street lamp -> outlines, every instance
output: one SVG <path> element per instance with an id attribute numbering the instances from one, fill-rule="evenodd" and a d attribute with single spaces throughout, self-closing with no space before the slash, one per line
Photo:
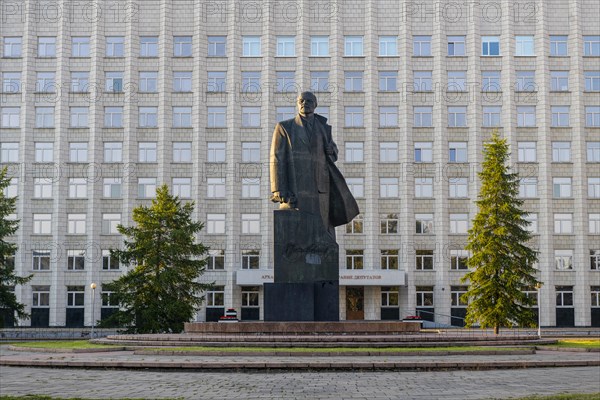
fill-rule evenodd
<path id="1" fill-rule="evenodd" d="M 543 285 L 540 281 L 535 286 L 538 292 L 538 297 L 537 301 L 538 309 L 538 338 L 541 339 L 541 315 L 542 311 L 541 306 L 541 289 Z"/>
<path id="2" fill-rule="evenodd" d="M 94 282 L 90 284 L 90 288 L 92 289 L 92 302 L 91 300 L 92 306 L 92 316 L 91 314 L 92 320 L 91 336 L 92 340 L 94 338 L 95 320 L 95 291 L 97 286 Z"/>

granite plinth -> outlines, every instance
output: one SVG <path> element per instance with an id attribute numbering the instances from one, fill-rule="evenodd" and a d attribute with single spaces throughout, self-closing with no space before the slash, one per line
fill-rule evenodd
<path id="1" fill-rule="evenodd" d="M 264 285 L 265 310 L 264 321 L 339 321 L 339 289 L 337 281 L 321 281 L 312 283 L 268 283 Z"/>

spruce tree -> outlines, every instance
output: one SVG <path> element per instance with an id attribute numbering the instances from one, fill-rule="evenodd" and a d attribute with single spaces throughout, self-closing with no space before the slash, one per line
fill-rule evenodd
<path id="1" fill-rule="evenodd" d="M 525 295 L 524 290 L 535 286 L 539 283 L 535 276 L 537 271 L 533 266 L 537 259 L 537 252 L 527 246 L 532 234 L 525 228 L 530 224 L 523 217 L 528 214 L 522 210 L 523 201 L 518 198 L 519 179 L 517 174 L 511 172 L 507 164 L 509 156 L 507 143 L 494 132 L 489 142 L 484 144 L 485 155 L 482 170 L 479 174 L 481 186 L 477 202 L 478 212 L 469 231 L 467 250 L 472 253 L 468 261 L 469 272 L 463 277 L 462 282 L 470 282 L 468 292 L 463 295 L 463 300 L 469 300 L 465 322 L 468 327 L 478 322 L 482 328 L 493 328 L 496 335 L 501 327 L 512 326 L 516 323 L 521 326 L 533 326 L 535 322 L 534 314 L 529 307 L 533 305 L 533 300 Z"/>
<path id="2" fill-rule="evenodd" d="M 7 177 L 7 168 L 5 167 L 0 172 L 0 312 L 0 328 L 4 326 L 4 317 L 16 314 L 19 319 L 24 319 L 29 317 L 23 304 L 18 302 L 13 289 L 16 285 L 21 285 L 25 284 L 32 279 L 32 275 L 25 277 L 20 277 L 15 274 L 14 255 L 18 247 L 13 243 L 7 242 L 6 238 L 12 235 L 18 230 L 19 220 L 10 219 L 7 217 L 15 212 L 17 198 L 9 198 L 5 196 L 4 191 L 10 184 L 10 178 Z"/>
<path id="3" fill-rule="evenodd" d="M 104 285 L 103 290 L 113 291 L 112 300 L 116 300 L 120 309 L 100 323 L 100 327 L 116 326 L 127 327 L 130 333 L 143 333 L 182 332 L 185 322 L 190 321 L 203 300 L 201 293 L 210 286 L 197 281 L 204 271 L 206 261 L 202 256 L 206 254 L 208 249 L 200 243 L 196 243 L 195 236 L 203 227 L 202 223 L 193 221 L 191 217 L 194 207 L 193 203 L 182 204 L 178 198 L 170 194 L 167 185 L 162 185 L 157 191 L 151 206 L 138 206 L 133 211 L 134 226 L 126 227 L 119 225 L 117 230 L 125 237 L 123 250 L 111 250 L 111 256 L 116 256 L 123 265 L 131 265 L 133 269 L 113 282 Z"/>

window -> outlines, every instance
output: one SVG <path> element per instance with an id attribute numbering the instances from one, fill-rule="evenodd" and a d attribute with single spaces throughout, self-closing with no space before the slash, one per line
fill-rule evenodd
<path id="1" fill-rule="evenodd" d="M 464 286 L 451 286 L 451 307 L 459 307 L 463 308 L 467 306 L 468 306 L 468 301 L 466 301 L 463 297 L 463 295 L 467 293 L 468 287 Z"/>
<path id="2" fill-rule="evenodd" d="M 144 36 L 140 38 L 140 57 L 158 57 L 158 37 L 154 36 Z"/>
<path id="3" fill-rule="evenodd" d="M 364 196 L 364 178 L 346 178 L 346 182 L 349 188 L 349 189 L 355 198 L 363 198 Z"/>
<path id="4" fill-rule="evenodd" d="M 49 308 L 50 302 L 50 286 L 32 286 L 32 307 L 40 307 Z M 48 256 L 49 259 L 49 253 Z"/>
<path id="5" fill-rule="evenodd" d="M 566 127 L 570 126 L 570 106 L 551 106 L 552 118 L 552 127 Z"/>
<path id="6" fill-rule="evenodd" d="M 415 178 L 415 198 L 433 198 L 433 178 Z"/>
<path id="7" fill-rule="evenodd" d="M 87 182 L 86 178 L 69 178 L 69 198 L 87 198 Z"/>
<path id="8" fill-rule="evenodd" d="M 535 106 L 517 106 L 517 127 L 536 127 L 536 111 Z"/>
<path id="9" fill-rule="evenodd" d="M 587 162 L 600 162 L 600 142 L 587 142 L 586 146 L 587 148 Z"/>
<path id="10" fill-rule="evenodd" d="M 379 107 L 380 127 L 398 127 L 398 106 L 387 106 L 385 107 Z"/>
<path id="11" fill-rule="evenodd" d="M 573 263 L 573 250 L 554 250 L 555 266 L 555 270 L 572 270 L 573 268 L 572 261 Z"/>
<path id="12" fill-rule="evenodd" d="M 466 56 L 465 36 L 448 36 L 448 56 Z"/>
<path id="13" fill-rule="evenodd" d="M 242 198 L 260 198 L 260 178 L 256 177 L 257 178 L 242 178 Z"/>
<path id="14" fill-rule="evenodd" d="M 209 128 L 221 128 L 226 127 L 227 107 L 207 107 L 208 120 L 207 123 Z"/>
<path id="15" fill-rule="evenodd" d="M 590 250 L 590 269 L 593 270 L 600 270 L 600 250 Z"/>
<path id="16" fill-rule="evenodd" d="M 224 142 L 208 142 L 207 147 L 208 154 L 207 161 L 210 163 L 222 163 L 226 161 L 226 151 Z"/>
<path id="17" fill-rule="evenodd" d="M 431 56 L 431 36 L 413 36 L 413 56 L 420 56 L 422 57 L 427 56 Z"/>
<path id="18" fill-rule="evenodd" d="M 279 36 L 276 38 L 277 44 L 277 49 L 276 56 L 281 57 L 295 57 L 295 36 Z"/>
<path id="19" fill-rule="evenodd" d="M 380 142 L 379 146 L 380 148 L 380 162 L 385 163 L 393 163 L 398 162 L 398 142 Z"/>
<path id="20" fill-rule="evenodd" d="M 242 308 L 248 308 L 250 307 L 255 308 L 259 308 L 259 302 L 260 286 L 252 286 L 250 287 L 242 287 Z"/>
<path id="21" fill-rule="evenodd" d="M 224 307 L 224 286 L 214 286 L 212 290 L 206 292 L 206 303 L 207 307 Z"/>
<path id="22" fill-rule="evenodd" d="M 418 234 L 431 234 L 435 232 L 433 230 L 434 218 L 433 214 L 430 213 L 426 214 L 415 214 L 416 230 L 415 232 Z"/>
<path id="23" fill-rule="evenodd" d="M 52 186 L 53 182 L 52 178 L 34 178 L 34 198 L 42 199 L 45 198 L 52 198 Z"/>
<path id="24" fill-rule="evenodd" d="M 524 220 L 525 220 L 530 223 L 529 224 L 525 229 L 529 231 L 532 234 L 537 234 L 538 232 L 538 217 L 537 213 L 528 213 L 528 214 L 524 216 Z"/>
<path id="25" fill-rule="evenodd" d="M 156 93 L 158 90 L 158 72 L 139 72 L 139 92 L 146 93 Z"/>
<path id="26" fill-rule="evenodd" d="M 449 142 L 449 162 L 465 163 L 468 159 L 467 144 L 466 142 Z"/>
<path id="27" fill-rule="evenodd" d="M 423 107 L 413 107 L 414 117 L 414 127 L 432 127 L 432 107 L 428 106 Z"/>
<path id="28" fill-rule="evenodd" d="M 600 286 L 591 286 L 590 288 L 591 302 L 591 307 L 595 308 L 599 308 L 600 306 Z"/>
<path id="29" fill-rule="evenodd" d="M 468 178 L 462 177 L 453 177 L 449 179 L 449 197 L 454 198 L 468 198 Z"/>
<path id="30" fill-rule="evenodd" d="M 325 57 L 329 56 L 329 36 L 311 36 L 311 57 Z"/>
<path id="31" fill-rule="evenodd" d="M 208 251 L 207 266 L 206 265 L 207 270 L 223 270 L 225 266 L 225 251 L 221 249 L 212 249 Z"/>
<path id="32" fill-rule="evenodd" d="M 381 234 L 398 234 L 398 229 L 399 221 L 398 214 L 380 214 L 380 222 Z"/>
<path id="33" fill-rule="evenodd" d="M 569 71 L 551 71 L 551 91 L 569 91 Z"/>
<path id="34" fill-rule="evenodd" d="M 380 261 L 381 259 L 380 268 L 383 270 L 398 270 L 399 264 L 399 254 L 398 250 L 381 250 L 381 256 Z"/>
<path id="35" fill-rule="evenodd" d="M 261 71 L 243 71 L 241 75 L 242 75 L 242 92 L 246 93 L 251 92 L 261 92 Z"/>
<path id="36" fill-rule="evenodd" d="M 35 142 L 35 162 L 40 163 L 48 163 L 53 161 L 53 142 Z"/>
<path id="37" fill-rule="evenodd" d="M 102 230 L 103 234 L 119 234 L 117 227 L 121 222 L 121 214 L 105 213 L 102 216 Z"/>
<path id="38" fill-rule="evenodd" d="M 516 82 L 515 91 L 520 92 L 533 92 L 537 91 L 537 86 L 535 82 L 535 71 L 516 71 Z"/>
<path id="39" fill-rule="evenodd" d="M 564 36 L 550 35 L 550 56 L 568 56 L 568 36 Z"/>
<path id="40" fill-rule="evenodd" d="M 67 234 L 86 234 L 86 214 L 67 214 Z"/>
<path id="41" fill-rule="evenodd" d="M 537 197 L 537 182 L 538 182 L 537 178 L 533 177 L 534 178 L 521 178 L 519 182 L 519 197 L 524 198 L 533 198 Z"/>
<path id="42" fill-rule="evenodd" d="M 276 110 L 276 120 L 279 121 L 283 121 L 289 119 L 294 118 L 296 114 L 296 108 L 294 107 L 277 107 Z"/>
<path id="43" fill-rule="evenodd" d="M 157 142 L 138 142 L 138 162 L 145 163 L 152 163 L 157 162 Z"/>
<path id="44" fill-rule="evenodd" d="M 398 56 L 397 36 L 379 36 L 379 56 Z"/>
<path id="45" fill-rule="evenodd" d="M 122 183 L 122 178 L 103 178 L 103 196 L 106 198 L 120 198 L 122 195 L 122 189 L 121 191 Z"/>
<path id="46" fill-rule="evenodd" d="M 434 259 L 433 250 L 416 250 L 415 254 L 416 268 L 418 270 L 434 270 Z"/>
<path id="47" fill-rule="evenodd" d="M 242 127 L 260 127 L 261 122 L 260 118 L 261 112 L 261 107 L 242 107 Z"/>
<path id="48" fill-rule="evenodd" d="M 600 56 L 600 36 L 585 36 L 583 37 L 584 43 L 584 56 Z"/>
<path id="49" fill-rule="evenodd" d="M 73 37 L 72 42 L 71 57 L 90 57 L 90 37 Z"/>
<path id="50" fill-rule="evenodd" d="M 158 123 L 158 107 L 138 107 L 139 119 L 139 128 L 156 128 Z"/>
<path id="51" fill-rule="evenodd" d="M 318 114 L 328 119 L 329 119 L 329 111 L 330 107 L 328 106 L 319 106 L 319 112 Z"/>
<path id="52" fill-rule="evenodd" d="M 573 215 L 570 213 L 554 213 L 554 234 L 573 234 Z"/>
<path id="53" fill-rule="evenodd" d="M 363 56 L 363 36 L 345 36 L 344 39 L 345 47 L 344 56 Z"/>
<path id="54" fill-rule="evenodd" d="M 37 72 L 36 83 L 36 92 L 45 93 L 55 93 L 57 89 L 55 79 L 55 72 Z"/>
<path id="55" fill-rule="evenodd" d="M 122 162 L 122 142 L 104 142 L 104 163 L 117 163 Z"/>
<path id="56" fill-rule="evenodd" d="M 207 234 L 225 234 L 225 214 L 207 214 Z"/>
<path id="57" fill-rule="evenodd" d="M 67 270 L 85 270 L 85 262 L 86 254 L 84 250 L 67 250 Z"/>
<path id="58" fill-rule="evenodd" d="M 175 71 L 173 74 L 173 92 L 192 92 L 192 71 Z"/>
<path id="59" fill-rule="evenodd" d="M 276 74 L 276 92 L 296 92 L 295 71 L 277 71 Z"/>
<path id="60" fill-rule="evenodd" d="M 112 37 L 106 37 L 106 57 L 124 57 L 124 37 L 118 36 Z"/>
<path id="61" fill-rule="evenodd" d="M 553 178 L 553 196 L 556 198 L 568 198 L 572 197 L 572 193 L 571 189 L 572 183 L 572 179 L 567 177 L 568 178 Z"/>
<path id="62" fill-rule="evenodd" d="M 330 90 L 329 83 L 329 71 L 311 71 L 311 90 L 314 92 L 326 92 Z"/>
<path id="63" fill-rule="evenodd" d="M 467 108 L 463 106 L 457 107 L 448 107 L 448 127 L 466 127 L 466 114 Z"/>
<path id="64" fill-rule="evenodd" d="M 450 270 L 467 270 L 468 266 L 467 264 L 469 256 L 469 252 L 465 250 L 450 250 Z"/>
<path id="65" fill-rule="evenodd" d="M 482 36 L 481 40 L 482 42 L 482 56 L 500 56 L 500 41 L 498 36 Z"/>
<path id="66" fill-rule="evenodd" d="M 600 178 L 598 177 L 588 177 L 588 197 L 591 198 L 600 198 Z"/>
<path id="67" fill-rule="evenodd" d="M 88 119 L 89 107 L 70 107 L 70 128 L 85 128 L 89 127 Z"/>
<path id="68" fill-rule="evenodd" d="M 19 179 L 17 178 L 10 178 L 8 186 L 5 187 L 3 191 L 4 196 L 8 198 L 13 198 L 18 196 L 19 183 Z"/>
<path id="69" fill-rule="evenodd" d="M 569 307 L 573 307 L 573 286 L 556 286 L 555 291 L 556 289 L 556 307 L 559 308 Z"/>
<path id="70" fill-rule="evenodd" d="M 206 178 L 206 188 L 207 190 L 206 197 L 211 198 L 224 198 L 226 193 L 225 178 Z"/>
<path id="71" fill-rule="evenodd" d="M 241 214 L 242 224 L 242 234 L 260 234 L 260 214 Z"/>
<path id="72" fill-rule="evenodd" d="M 345 142 L 345 162 L 354 163 L 362 163 L 364 160 L 364 142 Z"/>
<path id="73" fill-rule="evenodd" d="M 363 268 L 364 254 L 364 250 L 346 250 L 346 269 L 351 270 L 362 270 Z"/>
<path id="74" fill-rule="evenodd" d="M 600 91 L 600 71 L 586 71 L 584 72 L 585 82 L 585 91 L 592 92 L 596 92 Z"/>
<path id="75" fill-rule="evenodd" d="M 515 56 L 535 56 L 534 49 L 534 36 L 530 35 L 524 36 L 515 36 L 516 45 L 516 49 Z"/>
<path id="76" fill-rule="evenodd" d="M 416 286 L 416 303 L 417 307 L 434 307 L 434 294 L 432 286 Z"/>
<path id="77" fill-rule="evenodd" d="M 82 71 L 84 72 L 71 72 L 71 89 L 70 87 L 71 92 L 80 93 L 87 93 L 89 89 L 89 72 Z"/>
<path id="78" fill-rule="evenodd" d="M 537 162 L 537 142 L 518 142 L 518 162 Z"/>
<path id="79" fill-rule="evenodd" d="M 36 128 L 54 128 L 54 107 L 36 107 L 35 112 L 36 110 Z"/>
<path id="80" fill-rule="evenodd" d="M 105 107 L 104 112 L 105 112 L 104 125 L 107 128 L 123 128 L 123 107 Z"/>
<path id="81" fill-rule="evenodd" d="M 38 57 L 45 57 L 52 58 L 56 57 L 56 37 L 38 37 Z"/>
<path id="82" fill-rule="evenodd" d="M 32 251 L 32 268 L 34 271 L 43 270 L 50 270 L 50 261 L 51 251 Z M 34 296 L 35 298 L 35 293 Z"/>
<path id="83" fill-rule="evenodd" d="M 76 163 L 86 163 L 88 154 L 88 146 L 87 142 L 69 142 L 69 162 Z"/>
<path id="84" fill-rule="evenodd" d="M 468 232 L 469 222 L 468 214 L 450 214 L 450 234 L 465 234 Z"/>
<path id="85" fill-rule="evenodd" d="M 571 142 L 552 142 L 552 162 L 571 162 Z"/>
<path id="86" fill-rule="evenodd" d="M 345 83 L 345 91 L 352 92 L 363 92 L 363 71 L 344 71 Z"/>
<path id="87" fill-rule="evenodd" d="M 501 126 L 501 114 L 502 108 L 499 106 L 487 106 L 483 108 L 483 127 L 497 127 Z"/>
<path id="88" fill-rule="evenodd" d="M 227 73 L 224 71 L 207 71 L 207 92 L 225 92 L 227 87 L 226 82 L 226 77 Z"/>
<path id="89" fill-rule="evenodd" d="M 173 53 L 174 57 L 192 57 L 192 36 L 175 36 L 173 40 Z"/>
<path id="90" fill-rule="evenodd" d="M 392 91 L 393 92 L 397 91 L 397 75 L 398 75 L 397 71 L 379 71 L 379 90 L 382 91 L 388 92 Z"/>
<path id="91" fill-rule="evenodd" d="M 22 51 L 22 37 L 4 37 L 4 47 L 3 56 L 7 58 L 20 58 Z"/>
<path id="92" fill-rule="evenodd" d="M 482 92 L 501 92 L 501 82 L 500 84 L 501 72 L 499 71 L 482 71 Z"/>
<path id="93" fill-rule="evenodd" d="M 586 127 L 600 127 L 600 106 L 587 106 L 586 108 L 585 106 Z"/>
<path id="94" fill-rule="evenodd" d="M 17 93 L 21 92 L 21 72 L 2 72 L 2 93 Z"/>
<path id="95" fill-rule="evenodd" d="M 191 178 L 172 178 L 172 192 L 174 196 L 178 196 L 180 198 L 186 199 L 191 198 Z"/>
<path id="96" fill-rule="evenodd" d="M 242 269 L 259 269 L 260 265 L 260 250 L 242 250 Z"/>
<path id="97" fill-rule="evenodd" d="M 156 178 L 138 178 L 138 198 L 154 198 L 156 194 L 156 188 L 157 184 L 156 182 Z"/>
<path id="98" fill-rule="evenodd" d="M 207 55 L 210 57 L 226 57 L 226 36 L 208 36 L 207 40 L 208 44 L 208 51 Z"/>
<path id="99" fill-rule="evenodd" d="M 261 40 L 260 36 L 242 36 L 242 42 L 243 50 L 242 55 L 245 57 L 257 57 L 261 56 Z"/>
<path id="100" fill-rule="evenodd" d="M 360 214 L 353 219 L 350 223 L 346 224 L 346 233 L 349 234 L 363 234 L 364 222 L 363 216 Z"/>
<path id="101" fill-rule="evenodd" d="M 352 106 L 350 107 L 345 107 L 345 127 L 364 127 L 364 107 L 360 106 Z"/>
<path id="102" fill-rule="evenodd" d="M 453 92 L 463 92 L 467 91 L 466 76 L 466 71 L 448 71 L 448 77 L 447 90 Z"/>
<path id="103" fill-rule="evenodd" d="M 600 234 L 600 213 L 590 213 L 589 216 L 589 234 Z"/>
<path id="104" fill-rule="evenodd" d="M 433 152 L 432 148 L 433 144 L 432 142 L 416 142 L 414 145 L 414 158 L 415 162 L 432 162 L 433 158 Z"/>
<path id="105" fill-rule="evenodd" d="M 85 301 L 85 286 L 67 286 L 67 308 L 83 308 Z"/>
<path id="106" fill-rule="evenodd" d="M 249 163 L 255 163 L 260 162 L 260 142 L 242 142 L 242 162 Z"/>
<path id="107" fill-rule="evenodd" d="M 192 128 L 192 107 L 173 107 L 173 128 Z"/>
<path id="108" fill-rule="evenodd" d="M 0 143 L 0 163 L 14 163 L 18 162 L 19 156 L 19 143 L 5 142 Z"/>
<path id="109" fill-rule="evenodd" d="M 413 71 L 414 79 L 414 92 L 427 92 L 432 91 L 432 71 Z"/>
<path id="110" fill-rule="evenodd" d="M 108 92 L 123 92 L 123 72 L 105 72 L 105 84 L 106 82 L 105 90 Z"/>
<path id="111" fill-rule="evenodd" d="M 0 127 L 5 128 L 19 128 L 20 124 L 20 107 L 3 107 L 1 109 L 1 114 L 2 119 Z"/>
<path id="112" fill-rule="evenodd" d="M 399 194 L 398 191 L 399 191 L 398 178 L 380 178 L 380 198 L 397 198 Z"/>
<path id="113" fill-rule="evenodd" d="M 191 163 L 191 142 L 173 142 L 173 163 Z"/>

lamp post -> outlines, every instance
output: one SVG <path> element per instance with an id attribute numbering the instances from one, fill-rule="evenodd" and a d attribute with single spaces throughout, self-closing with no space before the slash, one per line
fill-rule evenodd
<path id="1" fill-rule="evenodd" d="M 541 333 L 541 315 L 542 311 L 541 306 L 541 289 L 543 285 L 540 281 L 535 286 L 538 292 L 538 297 L 537 301 L 538 309 L 538 337 L 540 340 L 542 336 Z"/>
<path id="2" fill-rule="evenodd" d="M 95 322 L 95 291 L 97 286 L 94 282 L 90 284 L 90 288 L 92 289 L 92 302 L 91 300 L 92 306 L 92 312 L 91 316 L 92 320 L 91 334 L 90 335 L 92 339 L 94 338 Z"/>

